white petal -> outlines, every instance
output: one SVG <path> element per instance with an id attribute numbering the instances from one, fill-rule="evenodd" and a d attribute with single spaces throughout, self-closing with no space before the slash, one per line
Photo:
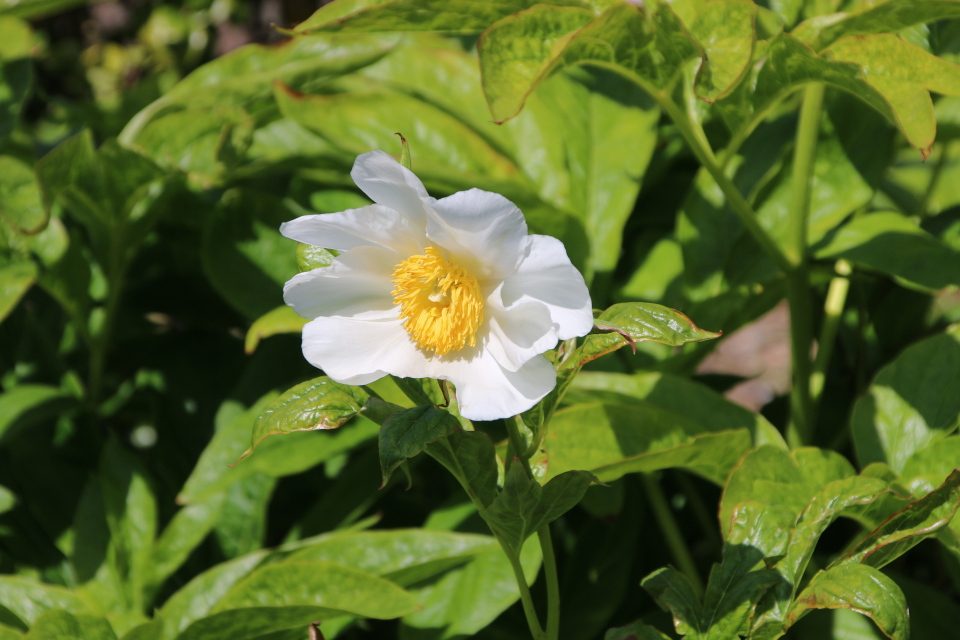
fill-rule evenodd
<path id="1" fill-rule="evenodd" d="M 546 305 L 553 321 L 558 325 L 558 338 L 563 340 L 587 334 L 593 326 L 592 304 L 588 290 L 581 274 L 571 263 L 561 241 L 548 236 L 532 235 L 527 237 L 527 242 L 522 259 L 515 272 L 504 280 L 502 291 L 503 302 L 509 310 L 513 305 L 536 300 Z"/>
<path id="2" fill-rule="evenodd" d="M 449 367 L 444 377 L 456 385 L 460 414 L 471 420 L 491 420 L 513 416 L 529 409 L 553 389 L 556 383 L 556 374 L 553 366 L 544 356 L 535 356 L 524 364 L 518 371 L 512 372 L 501 367 L 489 352 L 485 351 L 471 362 L 461 361 L 457 367 Z"/>
<path id="3" fill-rule="evenodd" d="M 488 298 L 484 307 L 486 337 L 484 345 L 502 367 L 510 371 L 517 371 L 528 361 L 535 356 L 555 346 L 558 340 L 557 328 L 546 305 L 537 301 L 524 302 L 505 309 L 498 299 L 499 291 Z"/>
<path id="4" fill-rule="evenodd" d="M 422 228 L 426 222 L 428 202 L 432 201 L 422 183 L 415 175 L 383 151 L 376 150 L 357 157 L 350 175 L 359 188 L 376 203 L 397 211 Z"/>
<path id="5" fill-rule="evenodd" d="M 514 270 L 521 256 L 527 234 L 527 226 L 522 213 L 514 204 L 501 195 L 477 189 L 470 189 L 433 202 L 434 215 L 429 217 L 426 227 L 427 237 L 448 251 L 478 279 L 502 278 Z"/>
<path id="6" fill-rule="evenodd" d="M 429 377 L 427 359 L 411 341 L 400 320 L 367 320 L 337 317 L 320 317 L 305 325 L 302 335 L 302 347 L 305 358 L 337 382 L 356 385 L 367 384 L 389 373 L 405 377 Z"/>
<path id="7" fill-rule="evenodd" d="M 395 252 L 378 246 L 356 248 L 339 255 L 329 267 L 322 267 L 298 274 L 284 285 L 284 300 L 303 318 L 314 318 L 321 316 L 339 316 L 363 318 L 397 318 L 399 309 L 394 305 L 391 292 L 394 286 L 390 278 L 395 266 L 400 260 Z"/>
<path id="8" fill-rule="evenodd" d="M 306 215 L 282 224 L 280 228 L 281 234 L 296 241 L 311 245 L 344 251 L 363 246 L 380 246 L 393 249 L 402 259 L 423 252 L 425 237 L 423 229 L 412 223 L 408 218 L 393 210 L 377 204 L 336 213 Z"/>

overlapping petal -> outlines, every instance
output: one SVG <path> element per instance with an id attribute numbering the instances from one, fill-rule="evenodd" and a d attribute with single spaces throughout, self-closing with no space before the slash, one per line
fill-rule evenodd
<path id="1" fill-rule="evenodd" d="M 339 383 L 366 384 L 388 374 L 404 377 L 444 379 L 454 383 L 462 416 L 475 420 L 488 420 L 516 415 L 532 407 L 555 386 L 556 375 L 553 365 L 541 354 L 564 339 L 587 334 L 594 324 L 588 289 L 558 240 L 544 236 L 528 236 L 526 223 L 518 207 L 500 195 L 474 189 L 439 200 L 432 199 L 414 174 L 380 151 L 359 156 L 351 173 L 360 188 L 378 204 L 335 214 L 305 216 L 284 225 L 281 232 L 298 241 L 344 251 L 330 266 L 299 274 L 285 285 L 285 300 L 303 317 L 313 319 L 303 329 L 303 350 L 305 358 Z M 452 264 L 469 272 L 483 292 L 482 320 L 471 344 L 440 355 L 422 347 L 408 332 L 393 300 L 393 272 L 413 256 L 422 256 L 428 247 L 438 248 Z"/>

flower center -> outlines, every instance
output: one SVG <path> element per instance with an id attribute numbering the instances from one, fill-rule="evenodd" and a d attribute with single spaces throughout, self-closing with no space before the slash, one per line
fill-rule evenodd
<path id="1" fill-rule="evenodd" d="M 463 348 L 468 342 L 470 346 L 475 346 L 475 334 L 482 320 L 483 299 L 476 278 L 452 260 L 447 260 L 436 247 L 428 247 L 425 251 L 426 255 L 414 255 L 398 264 L 394 270 L 392 280 L 396 286 L 392 293 L 394 303 L 401 306 L 400 318 L 405 319 L 404 327 L 420 348 L 432 350 L 439 356 Z"/>

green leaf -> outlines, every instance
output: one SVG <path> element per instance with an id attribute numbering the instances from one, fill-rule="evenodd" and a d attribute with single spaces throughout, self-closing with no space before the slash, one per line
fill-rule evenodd
<path id="1" fill-rule="evenodd" d="M 448 436 L 428 445 L 426 450 L 429 455 L 435 459 L 454 475 L 474 502 L 486 507 L 492 504 L 497 497 L 497 483 L 498 471 L 494 444 L 486 433 L 474 431 L 455 431 Z"/>
<path id="2" fill-rule="evenodd" d="M 301 383 L 289 389 L 268 405 L 257 419 L 253 428 L 250 448 L 242 455 L 238 461 L 250 455 L 263 440 L 272 435 L 287 434 L 306 431 L 337 429 L 357 414 L 368 397 L 362 389 L 337 383 L 324 376 Z"/>
<path id="3" fill-rule="evenodd" d="M 797 26 L 793 33 L 815 49 L 820 50 L 841 37 L 860 35 L 896 32 L 917 25 L 921 25 L 940 20 L 960 17 L 960 6 L 953 0 L 888 0 L 884 2 L 851 5 L 851 12 L 837 14 L 824 21 L 813 18 Z M 834 19 L 838 15 L 840 19 Z"/>
<path id="4" fill-rule="evenodd" d="M 29 236 L 33 236 L 43 231 L 49 220 L 47 213 L 44 209 L 35 173 L 30 165 L 10 156 L 0 156 L 0 219 L 10 225 L 17 233 Z"/>
<path id="5" fill-rule="evenodd" d="M 665 568 L 656 571 L 643 579 L 641 586 L 651 594 L 661 608 L 673 614 L 677 633 L 688 637 L 692 640 L 699 640 L 707 630 L 701 627 L 702 608 L 693 586 L 687 577 L 671 568 Z"/>
<path id="6" fill-rule="evenodd" d="M 31 59 L 34 42 L 34 36 L 28 24 L 12 16 L 5 6 L 11 0 L 5 0 L 0 5 L 0 71 L 0 141 L 6 138 L 13 130 L 18 123 L 21 110 L 31 90 L 33 82 L 33 64 Z"/>
<path id="7" fill-rule="evenodd" d="M 817 573 L 806 588 L 800 593 L 787 618 L 787 628 L 812 609 L 851 609 L 871 618 L 885 635 L 894 640 L 907 640 L 910 636 L 910 621 L 905 597 L 894 581 L 873 567 L 859 564 L 845 564 Z"/>
<path id="8" fill-rule="evenodd" d="M 51 417 L 62 414 L 75 406 L 77 402 L 75 398 L 60 389 L 44 385 L 19 385 L 0 395 L 0 439 L 4 438 L 7 433 L 12 433 L 29 427 L 36 423 Z"/>
<path id="9" fill-rule="evenodd" d="M 754 24 L 757 7 L 751 0 L 712 0 L 705 3 L 690 26 L 690 32 L 703 49 L 703 60 L 695 80 L 695 94 L 708 102 L 713 102 L 727 95 L 746 73 L 752 58 L 755 35 Z"/>
<path id="10" fill-rule="evenodd" d="M 912 454 L 955 431 L 960 421 L 960 382 L 955 374 L 960 366 L 960 325 L 954 325 L 942 333 L 918 342 L 908 348 L 879 372 L 865 395 L 856 401 L 851 419 L 851 427 L 858 460 L 862 466 L 881 461 L 886 463 L 899 472 Z"/>
<path id="11" fill-rule="evenodd" d="M 41 615 L 49 611 L 60 609 L 72 614 L 86 615 L 91 613 L 89 606 L 74 593 L 64 588 L 14 576 L 2 575 L 0 579 L 0 604 L 27 626 L 34 624 Z"/>
<path id="12" fill-rule="evenodd" d="M 385 578 L 403 587 L 415 584 L 473 560 L 479 554 L 500 548 L 493 537 L 442 531 L 430 531 L 419 529 L 404 530 L 372 531 L 335 533 L 321 537 L 314 542 L 303 541 L 305 546 L 297 548 L 283 561 L 327 561 Z"/>
<path id="13" fill-rule="evenodd" d="M 702 56 L 695 40 L 688 35 L 679 19 L 667 4 L 655 4 L 648 14 L 634 5 L 623 3 L 612 6 L 587 24 L 588 12 L 539 6 L 502 20 L 486 31 L 478 46 L 485 93 L 496 121 L 502 122 L 515 116 L 522 108 L 529 94 L 550 74 L 572 65 L 591 64 L 606 66 L 625 74 L 652 94 L 670 88 L 686 61 Z"/>
<path id="14" fill-rule="evenodd" d="M 37 618 L 24 640 L 115 640 L 116 636 L 109 622 L 104 618 L 85 615 L 75 615 L 63 610 L 52 610 L 44 613 Z"/>
<path id="15" fill-rule="evenodd" d="M 592 474 L 580 471 L 569 471 L 558 475 L 542 486 L 534 479 L 528 478 L 519 460 L 515 460 L 506 475 L 503 489 L 491 505 L 479 513 L 517 558 L 526 539 L 571 509 L 580 501 L 587 489 L 596 479 Z"/>
<path id="16" fill-rule="evenodd" d="M 193 181 L 202 187 L 207 188 L 219 183 L 224 173 L 238 164 L 251 143 L 253 123 L 249 115 L 239 108 L 227 106 L 216 106 L 212 108 L 192 108 L 163 115 L 146 125 L 133 139 L 133 146 L 165 168 L 175 169 L 188 173 Z"/>
<path id="17" fill-rule="evenodd" d="M 432 443 L 453 433 L 462 427 L 455 416 L 444 410 L 430 406 L 422 406 L 393 413 L 383 422 L 379 436 L 379 446 L 382 477 L 381 489 L 386 485 L 392 474 L 404 461 L 417 455 L 423 451 Z"/>
<path id="18" fill-rule="evenodd" d="M 275 335 L 289 333 L 300 333 L 303 327 L 308 321 L 298 315 L 291 307 L 281 306 L 265 314 L 253 322 L 247 332 L 244 345 L 246 354 L 252 354 L 256 349 L 262 339 Z"/>
<path id="19" fill-rule="evenodd" d="M 751 446 L 751 435 L 746 429 L 712 431 L 684 416 L 649 403 L 633 402 L 582 404 L 558 411 L 550 422 L 549 431 L 543 445 L 549 460 L 548 478 L 572 469 L 586 469 L 605 482 L 613 481 L 627 473 L 646 472 L 675 467 L 684 468 L 720 485 L 740 458 Z"/>
<path id="20" fill-rule="evenodd" d="M 280 198 L 266 193 L 244 189 L 233 189 L 225 193 L 218 206 L 205 221 L 200 256 L 204 273 L 217 292 L 232 306 L 252 321 L 275 309 L 282 298 L 282 285 L 299 271 L 292 242 L 279 233 L 279 225 L 294 216 Z"/>
<path id="21" fill-rule="evenodd" d="M 4 513 L 12 509 L 15 505 L 17 501 L 15 495 L 5 487 L 0 486 L 0 514 Z"/>
<path id="22" fill-rule="evenodd" d="M 347 615 L 379 619 L 392 619 L 416 610 L 419 606 L 413 596 L 390 581 L 330 562 L 318 561 L 299 561 L 265 565 L 259 568 L 232 588 L 213 608 L 213 614 L 254 607 L 315 607 L 323 610 L 322 616 Z M 181 637 L 194 637 L 189 628 Z"/>
<path id="23" fill-rule="evenodd" d="M 338 251 L 315 246 L 302 243 L 298 243 L 296 249 L 296 258 L 298 266 L 301 272 L 308 271 L 317 268 L 331 266 L 333 258 L 340 254 Z"/>
<path id="24" fill-rule="evenodd" d="M 960 284 L 960 253 L 937 238 L 927 233 L 909 218 L 893 212 L 879 212 L 856 217 L 838 230 L 821 246 L 816 249 L 815 257 L 825 259 L 846 259 L 859 267 L 889 275 L 907 285 L 924 291 L 941 289 L 948 286 Z"/>
<path id="25" fill-rule="evenodd" d="M 904 509 L 891 517 L 875 530 L 858 542 L 856 546 L 835 562 L 833 566 L 860 563 L 873 567 L 880 568 L 894 560 L 924 539 L 937 533 L 939 529 L 948 526 L 960 506 L 960 470 L 954 470 L 947 478 L 942 485 L 922 498 L 910 504 Z"/>
<path id="26" fill-rule="evenodd" d="M 441 638 L 472 637 L 490 624 L 521 597 L 511 563 L 498 545 L 475 556 L 466 564 L 446 572 L 434 580 L 423 583 L 412 590 L 423 609 L 403 617 L 400 638 L 427 636 Z M 519 559 L 525 580 L 531 585 L 535 582 L 541 562 L 541 552 L 537 541 L 533 540 L 523 548 Z"/>
<path id="27" fill-rule="evenodd" d="M 292 33 L 307 34 L 317 32 L 345 32 L 349 33 L 393 31 L 439 31 L 455 33 L 479 33 L 496 21 L 535 5 L 537 0 L 508 0 L 496 3 L 478 3 L 465 0 L 340 0 L 321 8 L 294 29 Z M 588 2 L 576 0 L 552 0 L 549 4 L 580 6 L 589 6 Z M 608 4 L 601 0 L 598 4 Z"/>
<path id="28" fill-rule="evenodd" d="M 217 431 L 201 455 L 192 473 L 185 483 L 178 498 L 179 504 L 191 504 L 205 500 L 226 490 L 235 483 L 261 473 L 271 477 L 281 477 L 301 472 L 376 437 L 378 426 L 368 420 L 360 419 L 333 431 L 320 434 L 308 432 L 288 434 L 280 438 L 269 438 L 257 447 L 257 454 L 230 468 L 249 447 L 255 423 L 276 396 L 269 393 L 249 409 L 230 421 Z M 308 407 L 303 414 L 305 420 L 309 418 L 311 411 Z"/>
<path id="29" fill-rule="evenodd" d="M 37 267 L 33 261 L 24 261 L 0 266 L 0 322 L 13 311 L 17 304 L 33 284 L 37 276 Z"/>
<path id="30" fill-rule="evenodd" d="M 797 517 L 810 502 L 828 483 L 854 476 L 853 466 L 841 455 L 831 451 L 814 448 L 801 448 L 789 452 L 770 446 L 763 446 L 749 452 L 735 467 L 726 483 L 720 506 L 719 515 L 722 530 L 727 530 L 735 508 L 738 504 L 750 501 L 773 507 L 781 508 Z"/>
<path id="31" fill-rule="evenodd" d="M 43 17 L 51 14 L 60 12 L 79 5 L 87 4 L 88 0 L 0 0 L 0 16 L 14 16 L 25 19 L 31 19 Z"/>
<path id="32" fill-rule="evenodd" d="M 218 496 L 202 502 L 187 505 L 179 510 L 166 526 L 154 545 L 150 556 L 149 567 L 148 586 L 152 590 L 157 588 L 185 562 L 194 549 L 202 543 L 214 526 L 221 512 L 222 499 Z"/>
<path id="33" fill-rule="evenodd" d="M 159 611 L 157 618 L 163 621 L 162 638 L 168 640 L 176 637 L 193 622 L 207 616 L 215 604 L 227 594 L 234 585 L 246 576 L 268 556 L 268 551 L 258 551 L 248 555 L 218 564 L 197 576 L 170 597 Z"/>
<path id="34" fill-rule="evenodd" d="M 702 431 L 721 431 L 745 428 L 749 430 L 755 446 L 769 444 L 785 449 L 786 445 L 778 431 L 766 418 L 731 401 L 704 385 L 683 377 L 666 373 L 648 372 L 629 375 L 625 374 L 600 372 L 581 372 L 573 382 L 565 400 L 571 404 L 602 400 L 609 403 L 639 400 L 674 413 L 700 424 Z"/>
<path id="35" fill-rule="evenodd" d="M 607 631 L 604 636 L 604 640 L 668 640 L 669 637 L 639 620 L 625 626 L 613 628 Z"/>

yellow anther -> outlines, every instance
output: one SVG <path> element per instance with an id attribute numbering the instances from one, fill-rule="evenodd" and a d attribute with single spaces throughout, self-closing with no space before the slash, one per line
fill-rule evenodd
<path id="1" fill-rule="evenodd" d="M 467 345 L 474 346 L 476 332 L 482 321 L 483 300 L 477 279 L 455 262 L 444 257 L 436 247 L 427 247 L 424 255 L 414 255 L 398 264 L 394 270 L 392 280 L 396 286 L 392 293 L 394 303 L 401 306 L 400 317 L 405 319 L 404 327 L 418 346 L 439 355 L 458 350 Z"/>

